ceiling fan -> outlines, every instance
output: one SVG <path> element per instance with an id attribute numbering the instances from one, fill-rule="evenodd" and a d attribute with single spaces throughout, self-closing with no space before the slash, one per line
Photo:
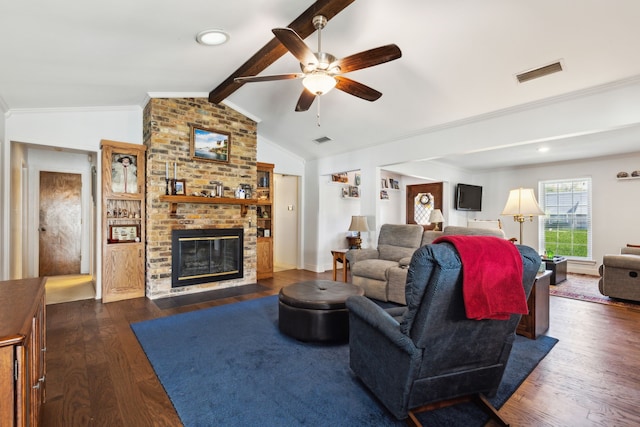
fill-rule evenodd
<path id="1" fill-rule="evenodd" d="M 328 20 L 322 15 L 317 15 L 312 19 L 313 25 L 318 32 L 318 47 L 317 52 L 313 52 L 304 42 L 300 36 L 291 28 L 277 28 L 272 31 L 281 44 L 299 60 L 302 72 L 276 75 L 238 77 L 234 78 L 235 82 L 240 83 L 295 79 L 302 79 L 304 88 L 296 105 L 295 111 L 307 111 L 317 96 L 325 94 L 334 88 L 368 101 L 374 101 L 381 97 L 382 93 L 363 84 L 343 76 L 343 74 L 377 65 L 400 58 L 402 54 L 397 45 L 391 44 L 368 50 L 339 59 L 328 53 L 322 51 L 321 42 L 321 31 L 325 26 Z"/>

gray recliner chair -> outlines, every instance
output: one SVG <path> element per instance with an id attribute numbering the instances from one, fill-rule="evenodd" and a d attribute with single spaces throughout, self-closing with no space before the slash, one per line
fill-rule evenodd
<path id="1" fill-rule="evenodd" d="M 640 301 L 640 247 L 622 247 L 620 255 L 603 255 L 603 262 L 598 269 L 601 277 L 599 281 L 599 290 L 601 294 L 609 297 L 634 301 Z"/>
<path id="2" fill-rule="evenodd" d="M 466 316 L 462 290 L 462 267 L 459 255 L 450 243 L 439 243 L 420 247 L 412 257 L 406 283 L 407 307 L 398 307 L 385 310 L 365 297 L 351 297 L 347 299 L 350 323 L 350 365 L 352 370 L 392 414 L 399 419 L 410 417 L 414 423 L 420 424 L 412 411 L 417 408 L 430 409 L 456 403 L 463 397 L 482 403 L 489 413 L 498 418 L 497 413 L 484 396 L 495 396 L 503 375 L 521 315 L 513 314 L 506 320 L 470 320 Z M 534 249 L 524 246 L 516 246 L 523 261 L 523 278 L 514 286 L 523 286 L 525 296 L 529 296 L 541 259 Z"/>
<path id="3" fill-rule="evenodd" d="M 370 248 L 351 250 L 347 252 L 346 256 L 349 261 L 352 277 L 352 283 L 363 288 L 367 297 L 383 301 L 390 301 L 398 303 L 404 303 L 404 285 L 406 278 L 408 261 L 416 249 L 420 247 L 423 236 L 423 226 L 415 224 L 385 224 L 381 226 L 377 249 Z"/>

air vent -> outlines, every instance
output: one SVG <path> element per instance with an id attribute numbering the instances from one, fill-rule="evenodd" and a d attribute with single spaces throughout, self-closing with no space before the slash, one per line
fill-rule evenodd
<path id="1" fill-rule="evenodd" d="M 521 83 L 538 78 L 552 74 L 557 72 L 564 71 L 561 64 L 559 61 L 554 63 L 529 71 L 519 74 L 516 76 L 519 82 Z"/>
<path id="2" fill-rule="evenodd" d="M 324 136 L 313 140 L 315 143 L 320 144 L 328 142 L 333 140 L 330 137 Z"/>

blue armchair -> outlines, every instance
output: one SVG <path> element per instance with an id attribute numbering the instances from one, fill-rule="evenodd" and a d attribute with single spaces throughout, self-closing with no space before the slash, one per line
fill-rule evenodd
<path id="1" fill-rule="evenodd" d="M 415 413 L 460 402 L 461 398 L 478 402 L 495 418 L 504 423 L 484 396 L 494 396 L 502 378 L 511 350 L 516 328 L 521 316 L 514 314 L 507 320 L 471 320 L 466 318 L 462 292 L 462 274 L 461 261 L 455 248 L 449 242 L 423 246 L 413 254 L 407 277 L 406 288 L 407 306 L 385 310 L 365 297 L 351 297 L 347 300 L 350 322 L 350 368 L 397 419 L 409 419 L 419 426 Z M 541 261 L 535 250 L 525 246 L 517 246 L 523 261 L 523 279 L 524 293 L 528 297 Z"/>

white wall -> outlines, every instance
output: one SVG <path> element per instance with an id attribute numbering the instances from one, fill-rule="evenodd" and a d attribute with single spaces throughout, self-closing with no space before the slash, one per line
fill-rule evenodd
<path id="1" fill-rule="evenodd" d="M 100 140 L 107 139 L 138 144 L 142 144 L 142 109 L 137 106 L 116 108 L 72 109 L 12 110 L 6 116 L 0 173 L 3 182 L 2 209 L 0 213 L 4 235 L 9 236 L 10 200 L 10 151 L 12 142 L 55 147 L 68 151 L 78 151 L 86 153 L 96 153 L 100 151 Z M 9 256 L 3 256 L 0 268 L 0 279 L 7 279 L 9 274 Z M 98 298 L 100 298 L 100 253 L 97 252 L 97 276 Z M 9 239 L 2 238 L 2 255 L 9 253 Z M 100 222 L 97 220 L 94 233 L 101 235 Z M 99 203 L 95 215 L 100 218 L 101 213 Z M 98 164 L 98 181 L 102 180 L 99 174 L 102 165 Z"/>
<path id="2" fill-rule="evenodd" d="M 533 188 L 538 198 L 538 182 L 543 180 L 566 179 L 590 177 L 592 181 L 592 263 L 573 262 L 568 265 L 569 271 L 597 275 L 597 267 L 601 264 L 603 255 L 620 253 L 620 248 L 629 243 L 640 244 L 640 220 L 638 216 L 640 209 L 640 180 L 616 180 L 616 174 L 621 171 L 629 172 L 640 169 L 640 152 L 631 154 L 594 159 L 483 173 L 476 176 L 476 182 L 488 189 L 484 201 L 492 212 L 498 213 L 503 209 L 509 190 L 520 187 Z M 523 235 L 524 244 L 535 248 L 540 252 L 539 242 L 538 219 L 531 223 L 525 221 Z M 519 237 L 519 225 L 507 217 L 503 217 L 503 227 L 508 236 Z"/>

